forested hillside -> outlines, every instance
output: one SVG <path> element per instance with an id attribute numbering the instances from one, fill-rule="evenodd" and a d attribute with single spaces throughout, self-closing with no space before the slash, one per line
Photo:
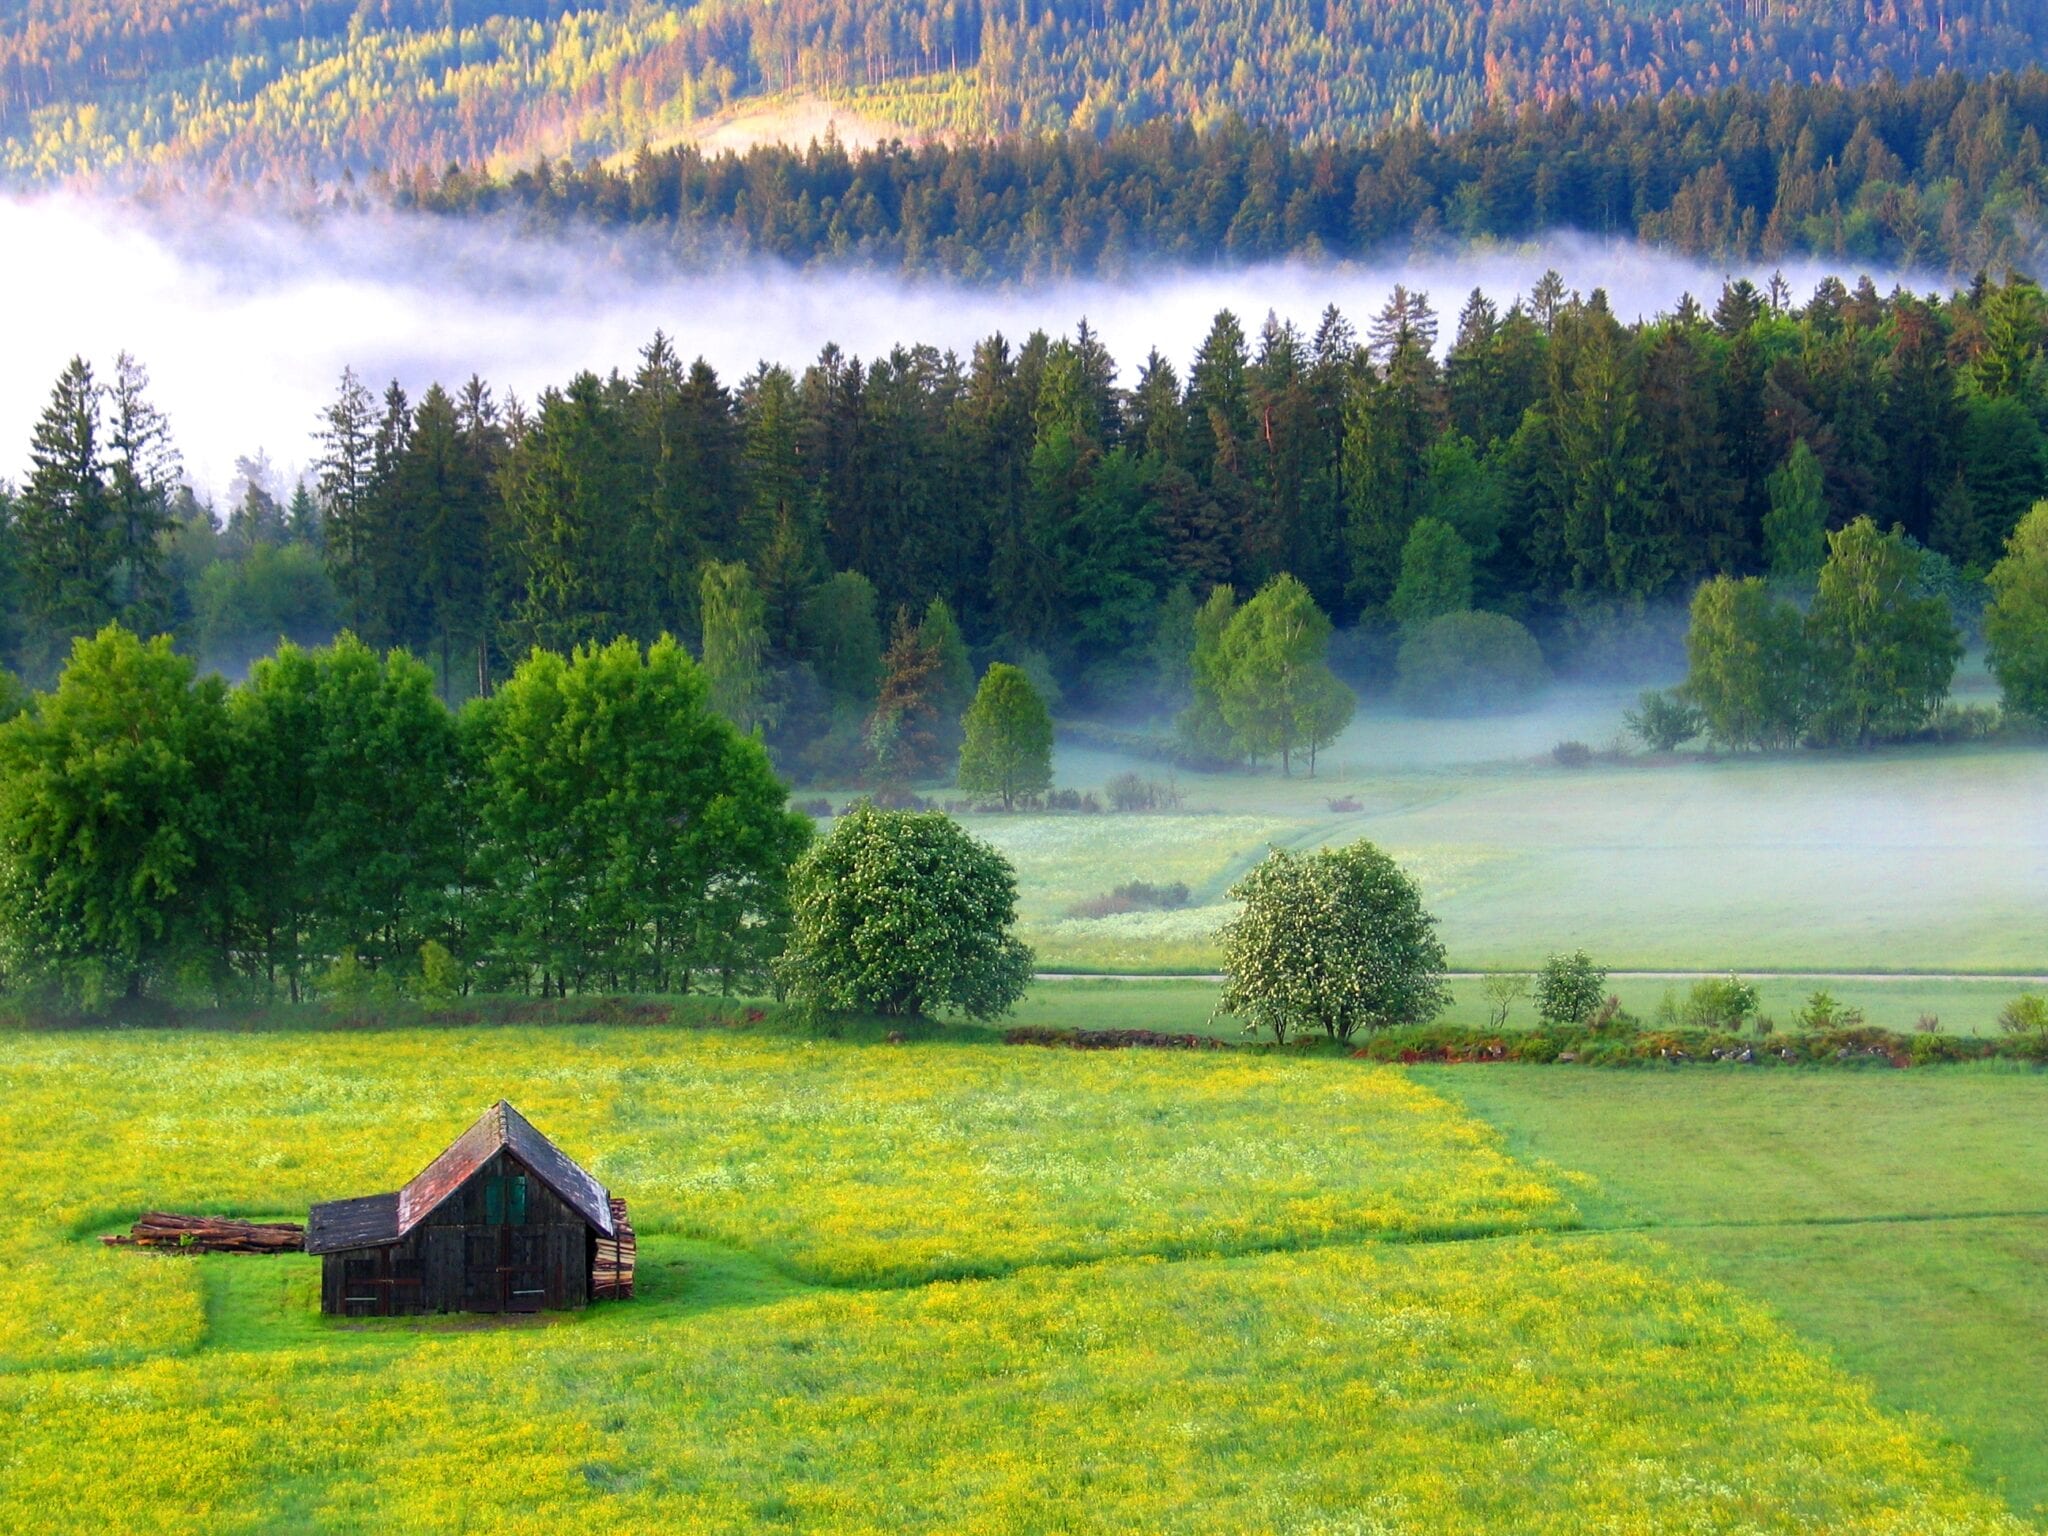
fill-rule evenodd
<path id="1" fill-rule="evenodd" d="M 1588 103 L 1699 92 L 1727 85 L 1861 81 L 1955 70 L 1974 75 L 2031 63 L 2048 43 L 2048 17 L 2033 0 L 1664 0 L 1382 0 L 1347 7 L 1318 0 L 1051 0 L 1023 9 L 963 0 L 710 0 L 684 7 L 630 0 L 582 8 L 554 0 L 303 0 L 175 0 L 142 8 L 127 0 L 35 0 L 0 19 L 0 123 L 6 172 L 27 179 L 157 169 L 248 178 L 523 161 L 537 152 L 616 151 L 675 134 L 738 100 L 825 94 L 910 128 L 969 134 L 1071 128 L 1093 133 L 1163 116 L 1200 123 L 1234 113 L 1309 138 L 1398 124 L 1456 127 L 1483 111 L 1574 96 Z"/>
<path id="2" fill-rule="evenodd" d="M 166 431 L 133 364 L 102 385 L 82 363 L 65 373 L 35 431 L 32 472 L 0 510 L 0 560 L 16 664 L 47 679 L 73 638 L 117 618 L 237 665 L 286 636 L 315 641 L 344 623 L 373 645 L 404 645 L 432 663 L 451 697 L 488 685 L 527 649 L 738 628 L 749 634 L 734 717 L 763 729 L 786 772 L 846 773 L 887 676 L 974 648 L 1091 707 L 1114 708 L 1184 694 L 1200 604 L 1226 585 L 1246 595 L 1285 571 L 1367 647 L 1419 616 L 1476 606 L 1530 625 L 1559 659 L 1640 651 L 1642 615 L 1718 573 L 1811 579 L 1824 531 L 1866 515 L 1931 552 L 1916 568 L 1968 623 L 2019 516 L 2048 489 L 2048 310 L 2033 284 L 1984 285 L 1939 302 L 1828 282 L 1804 302 L 1737 282 L 1713 300 L 1634 326 L 1552 276 L 1519 302 L 1470 295 L 1453 321 L 1402 291 L 1361 333 L 1332 311 L 1309 332 L 1218 315 L 1205 337 L 1167 336 L 1185 371 L 1155 350 L 1128 377 L 1085 325 L 1069 339 L 988 337 L 965 359 L 908 344 L 863 362 L 830 347 L 800 372 L 772 365 L 731 383 L 657 337 L 631 373 L 580 376 L 523 407 L 475 382 L 413 398 L 346 379 L 323 422 L 323 464 L 297 492 L 249 479 L 223 519 L 179 489 Z"/>
<path id="3" fill-rule="evenodd" d="M 849 152 L 836 145 L 708 156 L 688 147 L 639 154 L 623 168 L 543 163 L 499 180 L 457 172 L 417 177 L 400 191 L 401 200 L 444 212 L 515 208 L 551 224 L 579 220 L 648 228 L 689 258 L 751 251 L 794 263 L 853 263 L 974 278 L 1125 274 L 1149 260 L 1195 263 L 1365 256 L 1384 246 L 1534 237 L 1560 229 L 1639 238 L 1709 259 L 1752 263 L 1802 251 L 1840 262 L 1946 268 L 1959 274 L 2037 269 L 2043 244 L 2048 74 L 2031 70 L 1971 84 L 1954 73 L 1901 86 L 1740 89 L 1586 109 L 1571 101 L 1511 114 L 1489 112 L 1458 131 L 1395 129 L 1369 139 L 1300 145 L 1284 129 L 1231 123 L 1207 131 L 1161 122 L 1099 138 L 1086 132 Z"/>

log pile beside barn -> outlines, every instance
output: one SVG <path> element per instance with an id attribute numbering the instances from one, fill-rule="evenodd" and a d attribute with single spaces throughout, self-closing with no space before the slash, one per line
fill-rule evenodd
<path id="1" fill-rule="evenodd" d="M 533 1312 L 581 1307 L 594 1298 L 632 1295 L 633 1237 L 620 1201 L 502 1099 L 406 1186 L 397 1192 L 327 1202 L 309 1212 L 305 1251 L 323 1257 L 322 1311 L 342 1316 L 383 1316 L 438 1312 Z"/>

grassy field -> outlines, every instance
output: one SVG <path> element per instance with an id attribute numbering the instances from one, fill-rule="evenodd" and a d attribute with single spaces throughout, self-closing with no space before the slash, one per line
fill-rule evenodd
<path id="1" fill-rule="evenodd" d="M 1573 692 L 1552 709 L 1477 721 L 1427 722 L 1370 709 L 1326 758 L 1317 779 L 1176 772 L 1185 809 L 1137 816 L 972 816 L 969 823 L 1017 864 L 1025 929 L 1048 969 L 1167 970 L 1211 967 L 1227 886 L 1271 845 L 1307 847 L 1368 837 L 1398 857 L 1420 880 L 1457 967 L 1489 969 L 1535 965 L 1550 951 L 1584 946 L 1614 968 L 1957 972 L 2048 970 L 2038 915 L 2048 868 L 2048 753 L 2037 744 L 1804 754 L 1769 759 L 1633 757 L 1574 770 L 1557 766 L 1548 748 L 1569 737 L 1602 749 L 1616 741 L 1631 690 Z M 1132 879 L 1187 882 L 1195 903 L 1182 911 L 1075 920 L 1068 908 Z M 1060 785 L 1095 790 L 1121 770 L 1164 779 L 1167 769 L 1096 749 L 1062 746 L 1055 764 Z"/>
<path id="2" fill-rule="evenodd" d="M 1969 1447 L 1984 1477 L 2036 1520 L 2048 1519 L 2048 1289 L 2048 1076 L 1987 1070 L 1740 1077 L 1502 1067 L 1416 1069 L 1415 1075 L 1504 1131 L 1511 1149 L 1541 1166 L 1565 1165 L 1595 1180 L 1574 1193 L 1589 1228 L 1646 1230 L 1721 1281 L 1761 1300 L 1844 1367 L 1874 1382 L 1886 1406 L 1930 1413 Z"/>
<path id="3" fill-rule="evenodd" d="M 943 1030 L 900 1044 L 755 1031 L 511 1026 L 342 1032 L 89 1032 L 9 1036 L 0 1059 L 0 1189 L 12 1211 L 0 1249 L 0 1526 L 54 1530 L 580 1530 L 1527 1532 L 2019 1532 L 1934 1405 L 1889 1402 L 1781 1321 L 1776 1302 L 1708 1278 L 1704 1259 L 1632 1226 L 1619 1185 L 1458 1104 L 1465 1082 L 1321 1057 L 1042 1052 Z M 310 1200 L 394 1186 L 502 1092 L 630 1199 L 642 1238 L 643 1298 L 537 1322 L 339 1323 L 315 1315 L 313 1261 L 107 1251 L 91 1239 L 146 1206 L 294 1215 Z M 1982 1098 L 1982 1139 L 2044 1107 L 2009 1093 Z M 2008 1170 L 1981 1198 L 2019 1200 L 2029 1176 Z M 1069 992 L 1068 1022 L 1094 1018 L 1090 992 Z"/>

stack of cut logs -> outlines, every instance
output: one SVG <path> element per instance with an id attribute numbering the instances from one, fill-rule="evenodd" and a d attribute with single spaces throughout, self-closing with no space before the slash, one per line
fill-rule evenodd
<path id="1" fill-rule="evenodd" d="M 129 1233 L 102 1236 L 101 1241 L 106 1244 L 213 1253 L 273 1253 L 303 1251 L 305 1229 L 293 1223 L 256 1223 L 232 1219 L 150 1211 L 134 1223 Z"/>
<path id="2" fill-rule="evenodd" d="M 614 1230 L 613 1238 L 598 1237 L 591 1279 L 593 1299 L 623 1299 L 633 1297 L 637 1239 L 627 1219 L 627 1203 L 616 1197 L 609 1200 Z"/>

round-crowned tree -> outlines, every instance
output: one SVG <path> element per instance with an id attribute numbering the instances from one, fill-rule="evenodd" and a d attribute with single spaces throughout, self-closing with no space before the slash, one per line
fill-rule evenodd
<path id="1" fill-rule="evenodd" d="M 1007 811 L 1017 798 L 1042 794 L 1052 783 L 1051 758 L 1054 734 L 1050 713 L 1025 674 L 1019 667 L 997 662 L 988 669 L 964 718 L 964 738 L 959 757 L 958 782 L 963 793 L 1000 798 Z"/>
<path id="2" fill-rule="evenodd" d="M 1481 611 L 1446 613 L 1411 631 L 1401 645 L 1397 659 L 1396 693 L 1404 707 L 1415 713 L 1434 715 L 1482 713 L 1526 707 L 1549 685 L 1549 674 L 1537 643 L 1524 626 L 1506 615 Z"/>
<path id="3" fill-rule="evenodd" d="M 1428 1022 L 1450 1001 L 1443 980 L 1445 953 L 1416 886 L 1391 858 L 1365 840 L 1303 856 L 1277 848 L 1230 891 L 1244 909 L 1223 931 L 1226 981 L 1218 1009 L 1244 1019 L 1247 1034 L 1268 1031 L 1281 1044 L 1292 1034 L 1320 1028 L 1334 1040 L 1347 1041 L 1359 1031 Z"/>
<path id="4" fill-rule="evenodd" d="M 798 861 L 791 873 L 793 920 L 789 945 L 777 973 L 793 999 L 821 1009 L 911 1017 L 942 1010 L 980 1019 L 999 1016 L 1018 1002 L 1030 980 L 1033 952 L 1014 936 L 1016 887 L 1009 861 L 942 813 L 890 812 L 862 802 Z"/>

